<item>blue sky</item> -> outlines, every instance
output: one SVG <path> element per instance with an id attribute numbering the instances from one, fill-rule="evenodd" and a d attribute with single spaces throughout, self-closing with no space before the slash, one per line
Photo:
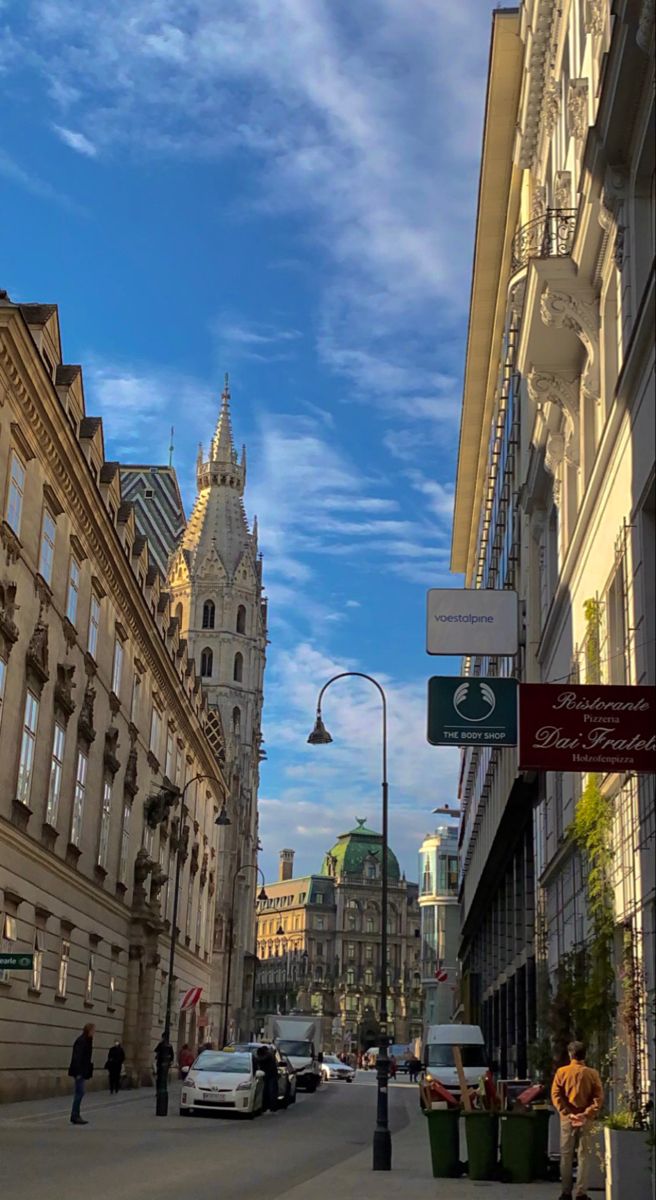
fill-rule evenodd
<path id="1" fill-rule="evenodd" d="M 424 654 L 425 590 L 455 581 L 448 570 L 455 459 L 491 11 L 489 0 L 454 5 L 435 0 L 108 0 L 0 0 L 0 81 L 4 124 L 0 136 L 0 204 L 3 226 L 3 285 L 14 299 L 59 303 L 66 360 L 84 366 L 87 411 L 104 417 L 107 455 L 129 461 L 166 461 L 170 423 L 175 425 L 175 462 L 189 508 L 197 443 L 212 436 L 224 370 L 231 372 L 235 437 L 248 445 L 247 509 L 259 517 L 271 622 L 265 712 L 266 762 L 261 787 L 262 864 L 270 875 L 282 845 L 296 848 L 298 871 L 318 869 L 325 849 L 360 816 L 379 828 L 380 724 L 375 695 L 349 681 L 331 688 L 324 711 L 335 745 L 306 747 L 318 687 L 337 669 L 366 670 L 388 685 L 390 711 L 391 840 L 410 878 L 416 877 L 416 852 L 437 804 L 456 800 L 458 752 L 426 745 L 425 680 L 449 665 Z"/>

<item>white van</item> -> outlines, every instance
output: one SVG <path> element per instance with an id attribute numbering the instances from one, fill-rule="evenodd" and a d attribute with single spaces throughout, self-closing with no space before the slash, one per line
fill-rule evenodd
<path id="1" fill-rule="evenodd" d="M 450 1023 L 431 1026 L 427 1028 L 423 1054 L 423 1061 L 426 1083 L 437 1081 L 450 1091 L 460 1093 L 460 1085 L 453 1054 L 453 1046 L 460 1046 L 465 1077 L 468 1087 L 476 1087 L 489 1068 L 489 1063 L 482 1032 L 479 1026 Z"/>

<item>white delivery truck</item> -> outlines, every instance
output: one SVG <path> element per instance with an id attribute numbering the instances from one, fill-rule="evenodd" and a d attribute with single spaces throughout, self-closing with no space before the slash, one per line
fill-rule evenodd
<path id="1" fill-rule="evenodd" d="M 298 1088 L 314 1092 L 322 1081 L 321 1062 L 321 1018 L 316 1018 L 310 1015 L 295 1014 L 293 1015 L 272 1015 L 267 1018 L 265 1029 L 267 1039 L 273 1042 L 288 1057 L 296 1071 Z"/>
<path id="2" fill-rule="evenodd" d="M 453 1052 L 453 1046 L 460 1046 L 465 1079 L 468 1087 L 476 1087 L 490 1068 L 482 1031 L 479 1026 L 450 1023 L 438 1025 L 429 1026 L 426 1032 L 423 1053 L 423 1064 L 425 1071 L 425 1081 L 429 1084 L 434 1080 L 450 1091 L 460 1094 L 460 1084 Z"/>

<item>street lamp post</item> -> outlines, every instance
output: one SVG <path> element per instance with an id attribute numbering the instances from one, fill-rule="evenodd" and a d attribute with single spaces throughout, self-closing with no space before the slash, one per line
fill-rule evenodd
<path id="1" fill-rule="evenodd" d="M 251 869 L 257 871 L 262 878 L 263 886 L 258 896 L 258 900 L 266 900 L 267 896 L 264 887 L 264 874 L 257 864 L 247 863 L 239 866 L 233 878 L 231 894 L 231 905 L 229 915 L 227 949 L 227 962 L 224 995 L 224 1009 L 222 1039 L 223 1046 L 227 1045 L 228 1035 L 229 1001 L 230 991 L 232 959 L 234 928 L 235 891 L 237 879 L 242 872 Z"/>
<path id="2" fill-rule="evenodd" d="M 187 781 L 181 793 L 174 795 L 171 789 L 164 789 L 157 797 L 153 797 L 154 802 L 147 814 L 147 821 L 153 829 L 165 818 L 171 805 L 177 797 L 180 802 L 180 827 L 176 857 L 170 942 L 169 965 L 164 1031 L 162 1041 L 167 1044 L 170 1042 L 175 956 L 177 945 L 177 919 L 179 903 L 179 895 L 182 867 L 187 855 L 189 836 L 189 827 L 186 823 L 187 811 L 185 805 L 185 795 L 190 786 L 202 780 L 212 781 L 223 787 L 222 781 L 211 775 L 200 774 Z M 160 1054 L 157 1061 L 156 1082 L 156 1116 L 164 1116 L 168 1115 L 168 1078 L 170 1066 L 164 1055 Z M 226 811 L 224 800 L 215 822 L 217 826 L 230 825 L 230 820 Z"/>
<path id="3" fill-rule="evenodd" d="M 348 671 L 332 676 L 321 689 L 318 696 L 315 726 L 308 738 L 308 742 L 313 745 L 329 744 L 333 740 L 323 723 L 321 709 L 322 698 L 328 687 L 337 680 L 346 677 L 355 677 L 367 680 L 377 689 L 382 701 L 382 854 L 381 877 L 381 950 L 380 1025 L 379 1052 L 377 1058 L 377 1106 L 376 1125 L 373 1138 L 373 1171 L 389 1171 L 391 1167 L 391 1135 L 389 1127 L 388 1092 L 389 1066 L 388 1046 L 387 981 L 388 949 L 387 915 L 388 907 L 388 789 L 387 766 L 387 702 L 384 690 L 377 680 L 365 673 Z"/>

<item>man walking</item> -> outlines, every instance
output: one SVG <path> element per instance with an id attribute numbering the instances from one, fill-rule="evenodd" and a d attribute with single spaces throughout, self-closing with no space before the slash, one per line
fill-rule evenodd
<path id="1" fill-rule="evenodd" d="M 105 1068 L 108 1072 L 110 1094 L 118 1093 L 120 1089 L 121 1074 L 125 1057 L 125 1052 L 118 1038 L 108 1052 Z"/>
<path id="2" fill-rule="evenodd" d="M 89 1123 L 81 1117 L 80 1112 L 81 1105 L 85 1092 L 85 1083 L 92 1077 L 93 1071 L 92 1055 L 95 1026 L 91 1024 L 85 1024 L 82 1033 L 73 1044 L 71 1060 L 67 1074 L 74 1079 L 74 1095 L 70 1120 L 73 1125 L 85 1125 Z"/>
<path id="3" fill-rule="evenodd" d="M 568 1065 L 558 1069 L 554 1078 L 551 1095 L 552 1101 L 560 1115 L 561 1145 L 561 1175 L 562 1191 L 560 1200 L 572 1200 L 573 1190 L 573 1162 L 574 1152 L 578 1145 L 578 1167 L 575 1200 L 590 1200 L 586 1191 L 592 1147 L 592 1123 L 602 1106 L 604 1097 L 603 1088 L 599 1073 L 585 1064 L 585 1048 L 581 1042 L 575 1041 L 568 1045 L 570 1061 Z"/>

